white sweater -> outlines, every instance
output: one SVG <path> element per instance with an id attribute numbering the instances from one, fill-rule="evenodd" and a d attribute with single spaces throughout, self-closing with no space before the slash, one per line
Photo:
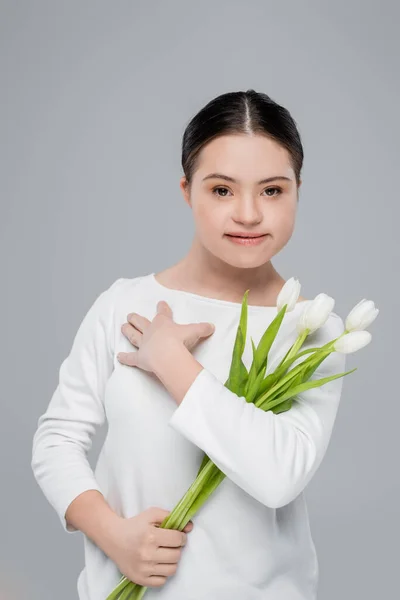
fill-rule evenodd
<path id="1" fill-rule="evenodd" d="M 278 414 L 263 411 L 230 391 L 223 385 L 228 376 L 241 308 L 240 304 L 167 288 L 158 282 L 152 273 L 134 278 L 120 278 L 98 296 L 81 323 L 69 354 L 61 364 L 58 385 L 45 412 L 39 419 L 33 441 L 32 460 L 33 473 L 43 493 L 56 512 L 65 531 L 73 534 L 77 529 L 66 528 L 65 513 L 69 505 L 79 494 L 91 489 L 100 491 L 117 514 L 129 518 L 154 505 L 171 511 L 194 480 L 205 452 L 227 476 L 193 519 L 194 526 L 183 549 L 177 572 L 160 587 L 149 587 L 144 597 L 150 600 L 315 600 L 317 591 L 318 561 L 310 530 L 307 507 L 303 491 L 318 468 L 326 451 L 340 400 L 343 377 L 297 395 L 291 410 Z M 121 364 L 116 357 L 117 352 L 135 350 L 120 330 L 129 312 L 136 312 L 153 320 L 160 299 L 168 301 L 177 323 L 212 322 L 217 327 L 214 333 L 191 351 L 204 368 L 198 375 L 179 406 L 154 374 Z M 85 566 L 79 576 L 77 586 L 80 600 L 104 600 L 121 579 L 117 566 L 88 537 L 84 536 Z M 267 372 L 273 369 L 297 337 L 296 322 L 308 299 L 297 303 L 293 311 L 286 314 L 271 350 Z M 248 335 L 243 361 L 248 369 L 252 360 L 251 336 L 256 344 L 277 312 L 275 307 L 248 306 Z M 307 338 L 302 348 L 319 346 L 344 332 L 343 320 L 333 311 L 324 326 Z M 107 435 L 94 472 L 86 459 L 96 428 L 107 421 Z M 345 371 L 345 354 L 331 353 L 311 377 L 318 378 Z"/>

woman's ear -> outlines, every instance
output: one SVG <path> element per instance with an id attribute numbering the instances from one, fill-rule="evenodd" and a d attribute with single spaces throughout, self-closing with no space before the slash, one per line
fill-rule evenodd
<path id="1" fill-rule="evenodd" d="M 300 178 L 297 189 L 297 201 L 299 202 L 300 199 L 299 194 L 299 189 L 301 185 L 302 181 Z"/>
<path id="2" fill-rule="evenodd" d="M 185 176 L 182 176 L 180 180 L 180 187 L 182 191 L 184 198 L 185 202 L 191 207 L 190 193 L 189 186 L 187 180 Z"/>

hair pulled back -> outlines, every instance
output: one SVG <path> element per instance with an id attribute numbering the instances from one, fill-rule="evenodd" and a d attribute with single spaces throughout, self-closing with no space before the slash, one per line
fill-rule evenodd
<path id="1" fill-rule="evenodd" d="M 295 174 L 297 185 L 299 185 L 304 156 L 301 139 L 295 122 L 288 110 L 275 102 L 267 94 L 257 92 L 251 88 L 246 91 L 230 92 L 220 95 L 209 102 L 190 120 L 183 133 L 181 163 L 190 190 L 193 175 L 197 168 L 200 153 L 207 143 L 219 136 L 233 134 L 260 134 L 274 140 L 288 151 L 291 164 Z"/>

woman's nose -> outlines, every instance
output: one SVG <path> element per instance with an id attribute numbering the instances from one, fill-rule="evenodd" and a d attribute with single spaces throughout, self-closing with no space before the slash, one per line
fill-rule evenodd
<path id="1" fill-rule="evenodd" d="M 259 204 L 258 200 L 257 200 L 250 196 L 251 197 L 242 197 L 236 202 L 234 212 L 233 219 L 242 223 L 250 225 L 258 223 L 262 220 L 262 213 Z"/>

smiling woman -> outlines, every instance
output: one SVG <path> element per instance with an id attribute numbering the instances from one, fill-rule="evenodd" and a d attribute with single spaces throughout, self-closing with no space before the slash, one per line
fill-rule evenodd
<path id="1" fill-rule="evenodd" d="M 180 190 L 191 211 L 195 230 L 191 247 L 185 256 L 162 272 L 118 279 L 94 301 L 81 323 L 70 352 L 61 365 L 58 384 L 46 411 L 40 418 L 33 442 L 32 467 L 37 481 L 56 512 L 65 531 L 85 533 L 85 566 L 78 579 L 79 600 L 119 598 L 113 591 L 121 582 L 121 576 L 148 588 L 162 588 L 153 593 L 162 600 L 262 598 L 268 600 L 316 600 L 318 565 L 303 491 L 320 464 L 329 441 L 341 393 L 341 379 L 309 394 L 310 403 L 300 401 L 293 412 L 269 415 L 223 386 L 228 374 L 244 292 L 248 290 L 248 336 L 256 344 L 276 315 L 276 301 L 286 281 L 270 262 L 292 237 L 298 205 L 303 151 L 297 127 L 289 112 L 265 94 L 251 90 L 226 93 L 213 99 L 192 118 L 183 134 Z M 212 456 L 229 474 L 185 531 L 164 530 L 160 525 L 195 479 L 205 453 Z M 308 300 L 299 296 L 291 311 L 285 315 L 271 351 L 271 364 L 278 364 L 297 337 L 296 324 Z M 320 345 L 343 332 L 343 321 L 334 312 L 310 343 Z M 96 429 L 107 420 L 108 432 L 94 472 L 86 459 Z M 327 362 L 326 376 L 341 371 L 336 361 Z M 247 367 L 252 361 L 252 348 L 247 344 L 242 359 Z"/>

